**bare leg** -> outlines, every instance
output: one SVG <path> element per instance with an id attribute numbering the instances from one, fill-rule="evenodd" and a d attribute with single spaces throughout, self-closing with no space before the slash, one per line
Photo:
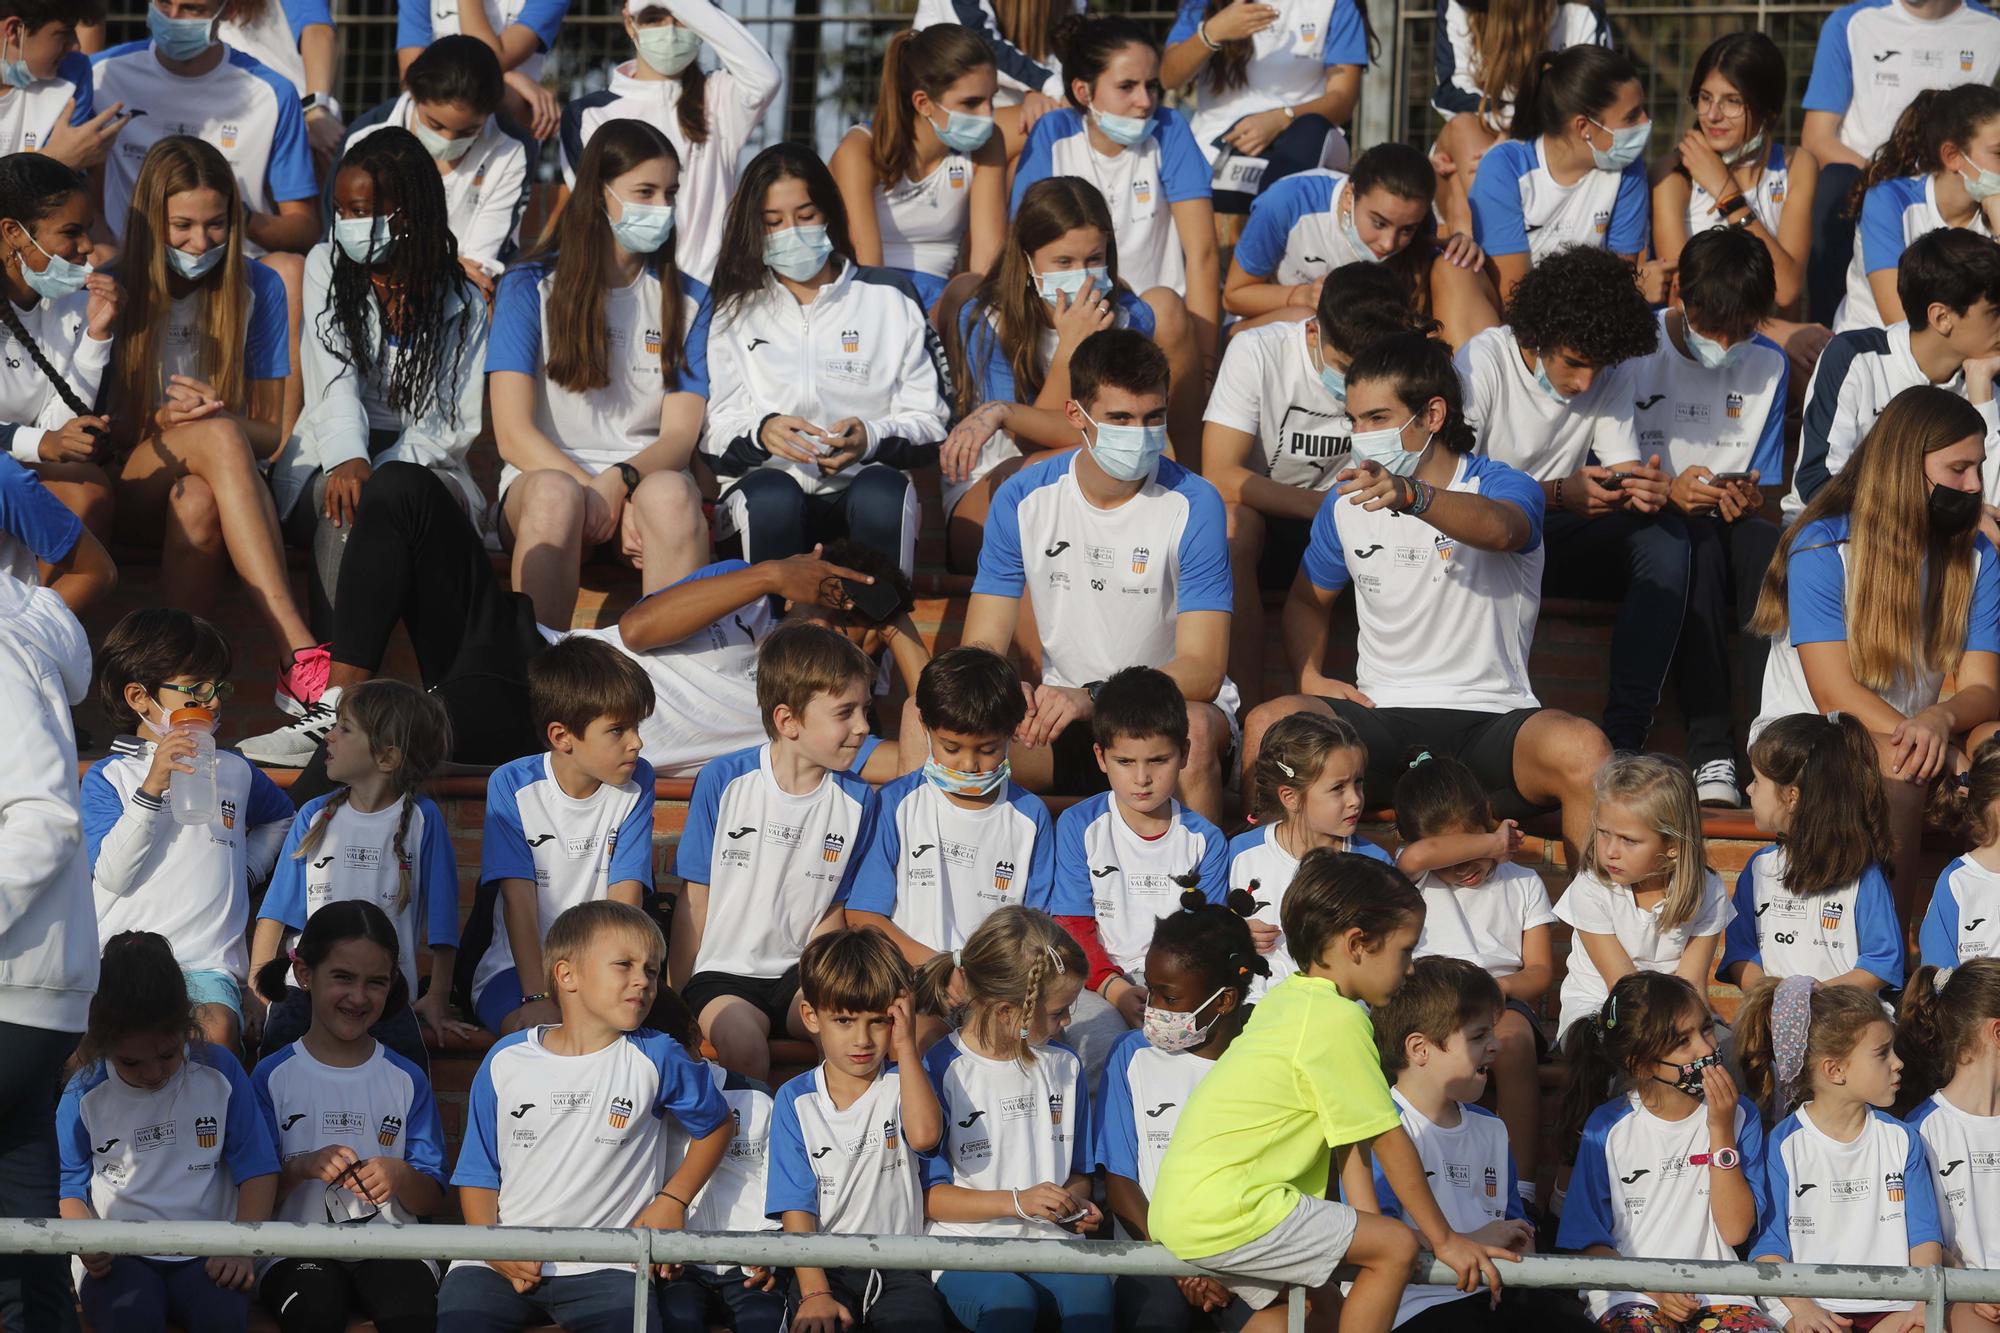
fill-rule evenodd
<path id="1" fill-rule="evenodd" d="M 521 474 L 506 491 L 503 503 L 504 537 L 512 542 L 512 585 L 531 599 L 539 623 L 560 630 L 572 624 L 579 585 L 586 497 L 582 485 L 566 473 L 548 469 Z"/>
<path id="2" fill-rule="evenodd" d="M 1920 883 L 1919 859 L 1924 810 L 1930 785 L 1914 783 L 1889 771 L 1892 761 L 1887 736 L 1876 734 L 1875 739 L 1882 762 L 1882 779 L 1895 846 L 1891 878 L 1892 892 L 1901 921 L 1912 924 L 1920 920 L 1932 886 Z"/>
<path id="3" fill-rule="evenodd" d="M 1187 706 L 1189 729 L 1189 756 L 1178 783 L 1181 802 L 1214 823 L 1221 824 L 1223 816 L 1222 768 L 1231 740 L 1230 727 L 1220 708 L 1211 703 L 1190 702 Z"/>
<path id="4" fill-rule="evenodd" d="M 691 475 L 684 471 L 659 471 L 646 477 L 634 493 L 630 506 L 640 537 L 643 593 L 654 593 L 686 577 L 704 564 L 709 551 L 709 532 L 702 515 L 700 491 Z"/>
<path id="5" fill-rule="evenodd" d="M 725 996 L 709 1002 L 700 1016 L 700 1027 L 717 1054 L 717 1061 L 726 1068 L 760 1082 L 768 1079 L 770 1058 L 768 1018 L 752 1004 L 738 996 Z"/>
<path id="6" fill-rule="evenodd" d="M 31 468 L 50 492 L 79 518 L 100 541 L 109 544 L 113 534 L 115 509 L 113 484 L 102 468 L 90 463 L 35 463 Z"/>
<path id="7" fill-rule="evenodd" d="M 985 521 L 997 488 L 1030 460 L 1025 457 L 1002 462 L 970 487 L 951 510 L 947 520 L 948 542 L 948 567 L 956 572 L 969 573 L 976 570 Z M 1031 457 L 1038 459 L 1048 455 L 1038 452 Z"/>
<path id="8" fill-rule="evenodd" d="M 1233 503 L 1226 505 L 1226 527 L 1233 588 L 1233 602 L 1228 663 L 1230 677 L 1236 682 L 1245 709 L 1253 708 L 1262 696 L 1265 620 L 1262 592 L 1258 582 L 1258 563 L 1266 540 L 1266 526 L 1263 514 L 1247 505 Z"/>
<path id="9" fill-rule="evenodd" d="M 1439 137 L 1437 148 L 1451 157 L 1455 168 L 1440 180 L 1438 199 L 1446 233 L 1460 232 L 1471 236 L 1473 230 L 1469 202 L 1469 193 L 1480 160 L 1498 139 L 1473 113 L 1461 113 L 1448 120 Z"/>
<path id="10" fill-rule="evenodd" d="M 1202 332 L 1180 297 L 1166 288 L 1152 288 L 1142 295 L 1155 317 L 1154 341 L 1168 357 L 1170 377 L 1168 427 L 1175 460 L 1190 471 L 1199 472 L 1202 414 L 1207 398 L 1206 374 L 1200 343 Z M 1214 346 L 1214 329 L 1206 331 L 1210 348 Z"/>
<path id="11" fill-rule="evenodd" d="M 1539 805 L 1559 804 L 1567 864 L 1576 865 L 1579 851 L 1589 839 L 1596 773 L 1611 756 L 1610 743 L 1594 724 L 1558 710 L 1544 709 L 1528 721 L 1516 736 L 1513 765 L 1515 786 L 1526 800 Z"/>
<path id="12" fill-rule="evenodd" d="M 1495 1112 L 1506 1126 L 1521 1180 L 1533 1184 L 1537 1179 L 1541 1127 L 1540 1096 L 1535 1037 L 1526 1018 L 1516 1010 L 1506 1009 L 1496 1029 L 1500 1047 L 1493 1071 Z"/>

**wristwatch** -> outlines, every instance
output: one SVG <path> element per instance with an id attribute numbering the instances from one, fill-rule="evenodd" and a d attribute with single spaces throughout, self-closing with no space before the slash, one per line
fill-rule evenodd
<path id="1" fill-rule="evenodd" d="M 342 120 L 342 109 L 339 102 L 332 94 L 324 92 L 311 92 L 302 95 L 300 101 L 302 113 L 308 113 L 314 110 L 325 110 L 336 120 Z"/>
<path id="2" fill-rule="evenodd" d="M 1296 119 L 1296 111 L 1292 106 L 1286 105 L 1281 108 L 1286 119 L 1291 121 Z"/>
<path id="3" fill-rule="evenodd" d="M 1688 1160 L 1690 1165 L 1699 1166 L 1712 1166 L 1720 1170 L 1734 1170 L 1740 1168 L 1741 1156 L 1739 1151 L 1732 1147 L 1722 1147 L 1707 1153 L 1691 1155 Z"/>
<path id="4" fill-rule="evenodd" d="M 620 462 L 615 465 L 623 481 L 627 500 L 630 500 L 643 480 L 643 476 L 636 467 L 628 462 Z"/>

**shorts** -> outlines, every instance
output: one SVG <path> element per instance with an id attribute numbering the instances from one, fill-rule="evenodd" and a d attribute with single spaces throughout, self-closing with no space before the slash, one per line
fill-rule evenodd
<path id="1" fill-rule="evenodd" d="M 1222 1284 L 1255 1310 L 1269 1306 L 1291 1286 L 1319 1289 L 1332 1279 L 1355 1235 L 1358 1219 L 1356 1210 L 1340 1201 L 1303 1196 L 1292 1211 L 1264 1235 L 1217 1255 L 1192 1261 L 1219 1273 Z"/>
<path id="2" fill-rule="evenodd" d="M 1257 586 L 1263 590 L 1287 592 L 1294 583 L 1309 543 L 1312 520 L 1266 515 L 1264 519 L 1266 531 L 1264 544 L 1257 565 Z"/>
<path id="3" fill-rule="evenodd" d="M 511 967 L 490 978 L 487 984 L 474 999 L 472 1007 L 476 1017 L 482 1026 L 495 1033 L 499 1033 L 506 1019 L 523 1004 L 526 993 L 521 986 L 517 970 Z"/>
<path id="4" fill-rule="evenodd" d="M 1471 770 L 1493 799 L 1495 818 L 1520 818 L 1540 811 L 1521 796 L 1514 780 L 1514 745 L 1520 729 L 1542 709 L 1526 708 L 1501 713 L 1435 708 L 1388 707 L 1370 709 L 1350 700 L 1324 699 L 1335 714 L 1355 729 L 1369 752 L 1364 779 L 1365 801 L 1372 810 L 1392 807 L 1395 783 L 1406 770 L 1413 751 L 1423 750 L 1457 759 Z"/>
<path id="5" fill-rule="evenodd" d="M 213 969 L 183 971 L 183 975 L 191 1005 L 197 1007 L 207 1004 L 214 1004 L 228 1008 L 236 1017 L 240 1026 L 242 1019 L 242 984 L 227 972 Z"/>
<path id="6" fill-rule="evenodd" d="M 765 1016 L 774 1035 L 785 1035 L 800 992 L 800 968 L 796 964 L 777 978 L 756 978 L 711 971 L 696 973 L 681 990 L 682 997 L 691 1013 L 698 1019 L 711 1001 L 732 996 L 745 1000 Z"/>
<path id="7" fill-rule="evenodd" d="M 1520 1013 L 1527 1021 L 1534 1038 L 1537 1064 L 1547 1064 L 1551 1058 L 1551 1047 L 1541 1017 L 1533 1007 L 1521 999 L 1508 997 L 1503 1009 Z"/>

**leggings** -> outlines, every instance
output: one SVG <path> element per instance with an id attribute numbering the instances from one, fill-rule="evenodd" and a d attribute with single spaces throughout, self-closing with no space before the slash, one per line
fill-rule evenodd
<path id="1" fill-rule="evenodd" d="M 0 1217 L 56 1217 L 60 1165 L 54 1124 L 60 1072 L 78 1043 L 79 1035 L 0 1022 L 0 1123 Z M 62 1256 L 0 1255 L 0 1327 L 32 1333 L 76 1329 L 75 1313 L 70 1293 L 68 1260 Z"/>
<path id="2" fill-rule="evenodd" d="M 377 1259 L 348 1262 L 329 1260 L 283 1260 L 266 1272 L 258 1292 L 263 1304 L 283 1333 L 343 1333 L 352 1318 L 365 1315 L 380 1333 L 430 1333 L 436 1324 L 438 1280 L 427 1263 L 420 1260 Z"/>
<path id="3" fill-rule="evenodd" d="M 1254 194 L 1236 191 L 1214 190 L 1213 197 L 1215 212 L 1225 214 L 1248 214 L 1254 198 L 1270 188 L 1275 182 L 1296 173 L 1321 167 L 1328 135 L 1337 131 L 1332 123 L 1319 114 L 1299 116 L 1275 137 L 1262 155 L 1268 164 Z"/>
<path id="4" fill-rule="evenodd" d="M 754 469 L 741 478 L 721 500 L 740 542 L 742 559 L 751 563 L 809 553 L 814 545 L 844 537 L 896 559 L 906 575 L 914 568 L 915 543 L 922 514 L 908 476 L 887 464 L 871 463 L 860 468 L 845 489 L 807 494 L 789 473 L 774 469 Z"/>
<path id="5" fill-rule="evenodd" d="M 1039 1325 L 1069 1333 L 1099 1333 L 1111 1325 L 1113 1314 L 1113 1286 L 1109 1277 L 1056 1273 L 944 1272 L 935 1283 L 957 1319 L 971 1333 L 1035 1333 Z"/>

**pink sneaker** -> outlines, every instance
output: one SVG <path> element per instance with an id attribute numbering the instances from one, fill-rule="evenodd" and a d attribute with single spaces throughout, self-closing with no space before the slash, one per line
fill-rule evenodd
<path id="1" fill-rule="evenodd" d="M 331 666 L 330 645 L 323 644 L 295 651 L 290 664 L 279 672 L 274 701 L 277 707 L 293 717 L 304 716 L 327 688 Z"/>

